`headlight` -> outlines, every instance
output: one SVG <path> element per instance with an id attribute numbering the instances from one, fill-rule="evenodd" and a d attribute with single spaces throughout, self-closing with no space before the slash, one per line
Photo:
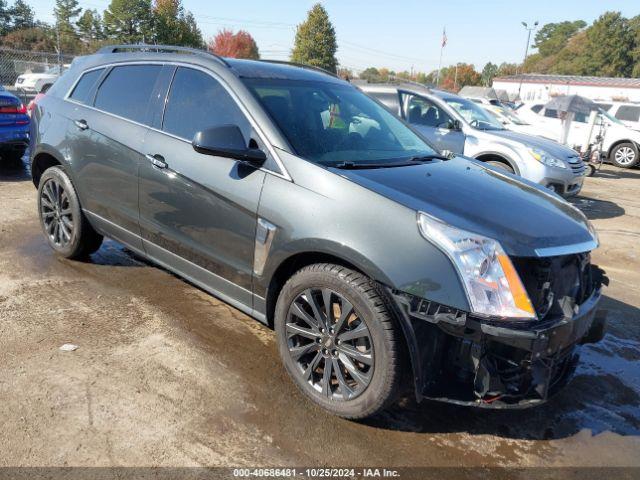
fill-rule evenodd
<path id="1" fill-rule="evenodd" d="M 522 319 L 535 319 L 536 314 L 526 291 L 511 261 L 498 242 L 489 238 L 453 227 L 424 213 L 418 212 L 419 229 L 424 237 L 435 244 L 448 255 L 456 267 L 464 285 L 471 308 L 473 313 L 482 316 L 492 316 Z"/>
<path id="2" fill-rule="evenodd" d="M 565 162 L 550 155 L 543 150 L 535 148 L 529 148 L 528 151 L 533 158 L 538 161 L 548 166 L 567 169 L 567 166 Z"/>

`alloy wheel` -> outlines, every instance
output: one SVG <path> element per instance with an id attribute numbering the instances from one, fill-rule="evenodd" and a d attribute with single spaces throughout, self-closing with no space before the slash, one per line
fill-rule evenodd
<path id="1" fill-rule="evenodd" d="M 634 162 L 636 154 L 632 147 L 624 146 L 618 149 L 615 154 L 615 159 L 618 164 L 623 165 L 628 165 Z"/>
<path id="2" fill-rule="evenodd" d="M 40 199 L 41 216 L 45 231 L 52 243 L 59 247 L 64 247 L 70 244 L 73 238 L 74 232 L 74 220 L 71 205 L 67 193 L 62 185 L 54 179 L 49 179 L 43 187 Z"/>
<path id="3" fill-rule="evenodd" d="M 288 350 L 292 360 L 297 367 L 297 374 L 319 394 L 326 398 L 342 401 L 350 400 L 361 394 L 369 385 L 373 376 L 374 362 L 373 342 L 367 325 L 348 300 L 338 293 L 328 288 L 310 288 L 300 293 L 290 305 L 285 326 Z"/>

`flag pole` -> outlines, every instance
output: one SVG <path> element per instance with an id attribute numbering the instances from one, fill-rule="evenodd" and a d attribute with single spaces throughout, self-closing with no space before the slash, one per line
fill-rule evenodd
<path id="1" fill-rule="evenodd" d="M 436 86 L 440 85 L 439 84 L 441 68 L 443 55 L 443 51 L 447 41 L 446 34 L 446 28 L 447 27 L 443 28 L 443 35 L 441 45 L 440 57 L 439 62 L 438 68 L 436 76 Z"/>

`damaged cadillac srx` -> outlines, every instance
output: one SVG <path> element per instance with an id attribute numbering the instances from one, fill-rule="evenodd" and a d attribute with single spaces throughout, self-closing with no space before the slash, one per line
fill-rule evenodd
<path id="1" fill-rule="evenodd" d="M 104 236 L 110 237 L 275 329 L 279 353 L 291 378 L 310 399 L 338 416 L 360 419 L 383 410 L 410 386 L 419 400 L 426 398 L 482 407 L 513 408 L 542 404 L 572 377 L 581 344 L 601 340 L 606 320 L 597 308 L 606 276 L 590 260 L 590 252 L 599 245 L 596 233 L 582 212 L 540 186 L 467 158 L 443 156 L 414 130 L 352 85 L 318 69 L 275 62 L 224 59 L 205 52 L 175 47 L 126 46 L 105 47 L 96 54 L 78 58 L 35 107 L 31 151 L 32 176 L 38 191 L 38 208 L 44 236 L 54 251 L 67 258 L 87 257 L 99 249 Z"/>

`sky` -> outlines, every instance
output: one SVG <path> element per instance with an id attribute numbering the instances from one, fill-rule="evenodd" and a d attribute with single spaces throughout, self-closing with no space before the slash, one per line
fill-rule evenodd
<path id="1" fill-rule="evenodd" d="M 541 25 L 552 22 L 581 19 L 590 23 L 607 10 L 621 11 L 624 16 L 630 17 L 640 14 L 640 2 L 636 0 L 511 0 L 438 0 L 322 0 L 337 33 L 338 47 L 337 57 L 341 65 L 359 71 L 369 66 L 386 67 L 396 71 L 432 71 L 438 69 L 443 31 L 446 28 L 447 44 L 442 53 L 442 66 L 463 62 L 474 64 L 479 70 L 488 62 L 520 62 L 524 57 L 527 33 L 521 22 L 532 24 L 537 20 Z M 206 40 L 212 37 L 222 28 L 247 31 L 256 39 L 262 58 L 287 60 L 293 44 L 296 25 L 304 21 L 307 12 L 317 0 L 183 0 L 183 6 L 194 14 Z M 52 23 L 53 0 L 25 0 L 35 9 L 37 18 Z M 101 12 L 108 6 L 109 0 L 78 0 L 81 7 L 95 9 Z"/>

